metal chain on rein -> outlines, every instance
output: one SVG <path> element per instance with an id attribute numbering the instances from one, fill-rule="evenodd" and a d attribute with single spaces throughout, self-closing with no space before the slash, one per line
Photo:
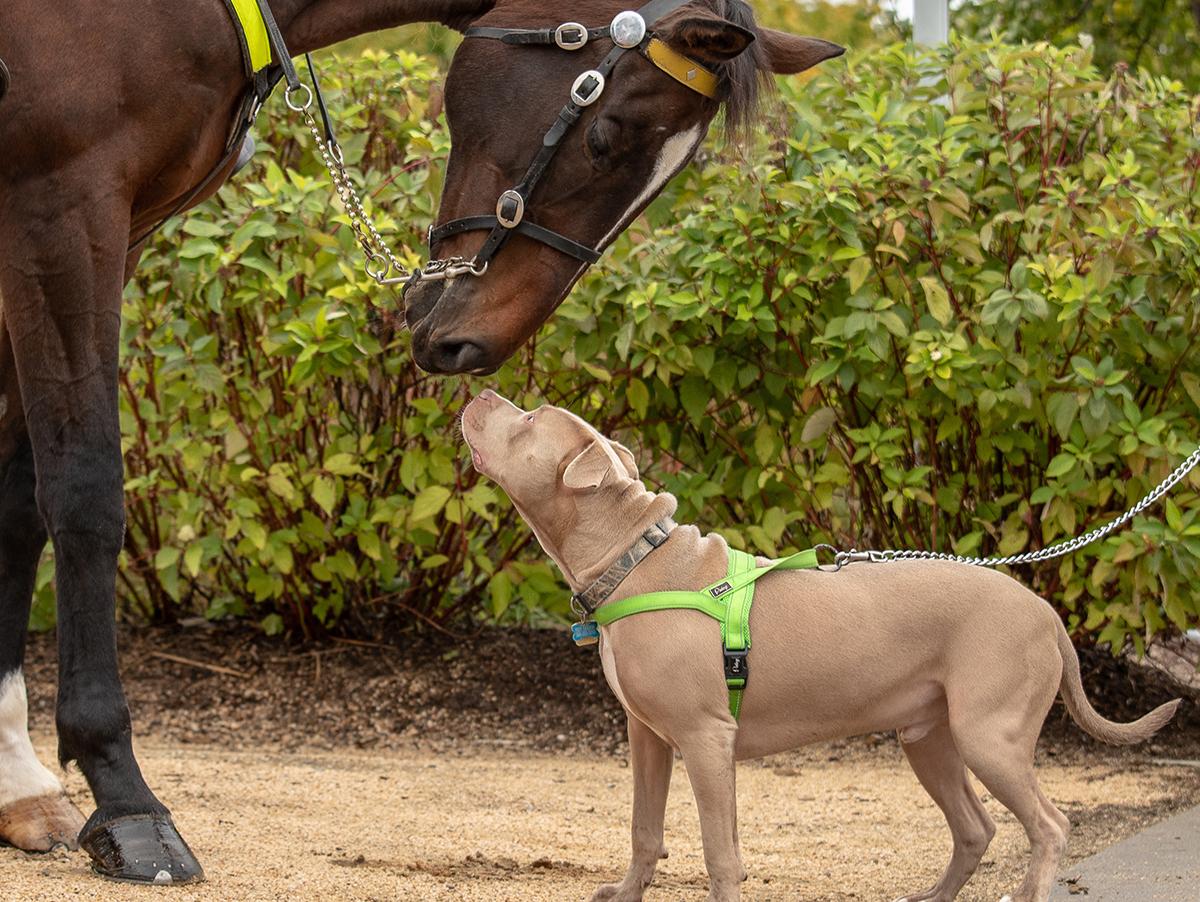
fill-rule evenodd
<path id="1" fill-rule="evenodd" d="M 430 261 L 422 269 L 410 270 L 400 262 L 381 235 L 366 212 L 361 198 L 346 169 L 340 147 L 326 138 L 312 113 L 313 93 L 305 84 L 299 84 L 294 88 L 289 89 L 286 98 L 288 107 L 301 115 L 312 134 L 316 151 L 328 171 L 336 193 L 344 206 L 356 239 L 366 258 L 365 273 L 380 286 L 391 286 L 412 281 L 445 279 L 467 274 L 482 276 L 488 265 L 476 266 L 475 262 L 458 257 Z M 298 101 L 293 99 L 296 94 L 303 92 L 303 98 Z"/>
<path id="2" fill-rule="evenodd" d="M 968 557 L 946 553 L 908 550 L 855 550 L 835 552 L 835 568 L 839 570 L 848 563 L 863 562 L 883 563 L 902 560 L 944 560 L 985 567 L 994 567 L 1038 562 L 1065 556 L 1110 534 L 1126 524 L 1160 499 L 1200 464 L 1200 447 L 1197 447 L 1168 477 L 1120 517 L 1083 535 L 1037 551 L 992 558 Z"/>

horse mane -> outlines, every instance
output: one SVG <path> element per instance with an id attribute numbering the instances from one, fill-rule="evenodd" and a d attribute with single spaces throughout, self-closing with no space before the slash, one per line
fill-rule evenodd
<path id="1" fill-rule="evenodd" d="M 757 118 L 763 94 L 774 86 L 765 52 L 759 42 L 755 41 L 742 53 L 733 59 L 716 67 L 724 92 L 724 128 L 727 138 L 739 142 L 749 134 Z M 753 9 L 743 0 L 704 0 L 704 5 L 713 12 L 731 22 L 757 34 L 758 30 Z"/>

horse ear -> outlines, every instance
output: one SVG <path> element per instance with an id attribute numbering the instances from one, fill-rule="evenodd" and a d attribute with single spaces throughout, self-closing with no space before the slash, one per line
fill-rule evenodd
<path id="1" fill-rule="evenodd" d="M 630 478 L 637 481 L 640 477 L 634 454 L 626 447 L 617 441 L 609 440 L 610 446 L 617 456 Z"/>
<path id="2" fill-rule="evenodd" d="M 604 446 L 605 439 L 594 439 L 594 440 L 569 463 L 563 474 L 564 484 L 569 488 L 581 490 L 598 488 L 614 467 L 613 453 Z"/>
<path id="3" fill-rule="evenodd" d="M 774 73 L 787 75 L 802 72 L 826 60 L 840 56 L 845 52 L 845 48 L 833 43 L 817 38 L 801 36 L 766 28 L 760 28 L 758 34 L 760 45 L 768 61 L 768 68 Z"/>
<path id="4" fill-rule="evenodd" d="M 756 40 L 754 32 L 715 15 L 690 15 L 678 19 L 669 25 L 662 37 L 667 44 L 680 52 L 701 62 L 721 63 L 737 57 Z"/>

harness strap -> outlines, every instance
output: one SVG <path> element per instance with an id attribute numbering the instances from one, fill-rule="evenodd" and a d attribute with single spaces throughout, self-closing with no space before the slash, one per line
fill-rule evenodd
<path id="1" fill-rule="evenodd" d="M 269 67 L 272 59 L 272 49 L 264 16 L 257 0 L 224 0 L 233 18 L 243 52 L 248 78 Z"/>
<path id="2" fill-rule="evenodd" d="M 802 551 L 757 568 L 754 556 L 730 548 L 727 577 L 698 591 L 673 590 L 638 595 L 603 605 L 594 611 L 591 618 L 598 624 L 605 625 L 638 613 L 677 609 L 696 610 L 721 623 L 725 674 L 731 714 L 737 721 L 748 678 L 748 654 L 751 646 L 749 620 L 755 585 L 759 579 L 776 570 L 793 570 L 816 569 L 818 565 L 816 548 Z"/>
<path id="3" fill-rule="evenodd" d="M 514 231 L 532 238 L 582 262 L 590 265 L 596 262 L 601 256 L 600 252 L 553 231 L 523 219 L 518 225 L 504 232 Z M 480 215 L 454 220 L 431 230 L 429 236 L 431 242 L 439 241 L 449 237 L 469 231 L 491 229 L 499 227 L 499 219 L 494 215 Z M 489 235 L 489 241 L 493 240 Z"/>
<path id="4" fill-rule="evenodd" d="M 284 38 L 270 7 L 268 0 L 254 0 L 258 8 L 260 17 L 267 34 L 270 51 L 274 55 L 276 63 L 282 68 L 284 77 L 290 90 L 299 87 L 301 83 L 297 71 L 289 53 Z M 248 4 L 251 0 L 234 0 L 234 2 Z"/>
<path id="5" fill-rule="evenodd" d="M 609 36 L 609 26 L 586 28 L 575 23 L 567 23 L 557 28 L 527 29 L 480 26 L 471 26 L 463 32 L 464 38 L 485 38 L 496 39 L 511 45 L 555 45 L 568 50 L 580 49 L 589 41 Z"/>

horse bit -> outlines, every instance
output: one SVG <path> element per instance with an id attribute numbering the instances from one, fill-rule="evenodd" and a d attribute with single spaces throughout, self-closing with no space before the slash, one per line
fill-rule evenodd
<path id="1" fill-rule="evenodd" d="M 346 210 L 356 238 L 367 260 L 364 271 L 378 285 L 387 286 L 452 279 L 464 275 L 480 277 L 513 233 L 519 233 L 589 265 L 599 260 L 601 252 L 526 219 L 529 199 L 572 127 L 579 121 L 585 108 L 599 100 L 619 60 L 632 48 L 673 79 L 710 99 L 719 99 L 719 79 L 712 71 L 669 47 L 652 33 L 651 27 L 668 14 L 685 5 L 690 0 L 652 0 L 639 9 L 619 12 L 608 26 L 592 28 L 571 21 L 554 28 L 528 29 L 475 26 L 465 29 L 465 39 L 494 39 L 511 46 L 551 46 L 566 51 L 578 51 L 594 40 L 609 39 L 615 45 L 595 69 L 584 70 L 574 81 L 568 101 L 544 136 L 541 147 L 520 182 L 500 195 L 493 214 L 467 216 L 428 230 L 431 251 L 435 242 L 470 231 L 490 231 L 482 247 L 470 261 L 459 256 L 431 260 L 419 269 L 410 270 L 400 262 L 374 226 L 347 171 L 309 58 L 316 101 L 325 124 L 323 130 L 313 116 L 314 90 L 301 82 L 267 3 L 259 3 L 265 13 L 268 35 L 287 82 L 286 101 L 291 110 L 301 114 L 315 138 L 317 151 Z"/>

